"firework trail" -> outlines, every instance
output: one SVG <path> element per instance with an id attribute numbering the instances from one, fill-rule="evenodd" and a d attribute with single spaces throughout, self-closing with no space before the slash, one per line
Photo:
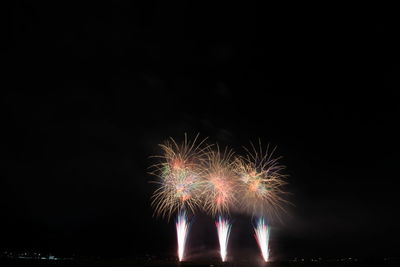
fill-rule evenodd
<path id="1" fill-rule="evenodd" d="M 256 239 L 262 254 L 264 261 L 267 262 L 269 258 L 269 243 L 270 229 L 266 224 L 264 218 L 259 218 L 257 222 L 256 227 L 254 227 L 255 235 Z"/>
<path id="2" fill-rule="evenodd" d="M 228 219 L 224 219 L 223 217 L 219 216 L 217 221 L 216 224 L 218 235 L 219 242 L 220 246 L 220 253 L 222 261 L 225 262 L 226 260 L 227 252 L 227 248 L 229 236 L 230 235 L 231 225 Z"/>
<path id="3" fill-rule="evenodd" d="M 285 211 L 284 204 L 288 203 L 282 196 L 287 193 L 282 188 L 286 183 L 283 179 L 285 176 L 280 173 L 285 168 L 277 162 L 279 158 L 272 158 L 275 148 L 269 154 L 269 146 L 264 153 L 260 144 L 259 150 L 256 149 L 252 143 L 253 152 L 246 149 L 247 153 L 247 157 L 237 157 L 235 161 L 235 171 L 239 177 L 241 184 L 239 192 L 241 206 L 242 210 L 246 211 L 253 216 L 266 216 L 271 220 L 275 218 L 280 219 L 279 214 L 281 211 Z"/>
<path id="4" fill-rule="evenodd" d="M 183 211 L 177 215 L 176 228 L 177 232 L 178 250 L 178 254 L 179 262 L 183 260 L 186 242 L 189 228 L 188 219 L 187 221 L 186 213 Z"/>

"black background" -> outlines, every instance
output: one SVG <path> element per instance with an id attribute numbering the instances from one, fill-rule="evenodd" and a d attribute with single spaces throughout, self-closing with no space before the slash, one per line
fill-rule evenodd
<path id="1" fill-rule="evenodd" d="M 278 147 L 276 152 L 287 167 L 291 206 L 282 224 L 274 225 L 271 249 L 276 258 L 311 256 L 335 257 L 346 256 L 399 256 L 398 173 L 399 70 L 398 43 L 399 26 L 396 16 L 388 13 L 392 7 L 311 5 L 258 6 L 247 3 L 210 5 L 202 2 L 187 4 L 120 1 L 85 5 L 16 2 L 8 9 L 2 65 L 7 69 L 2 73 L 1 112 L 2 118 L 0 204 L 1 211 L 0 250 L 49 251 L 56 253 L 109 256 L 175 253 L 174 222 L 153 218 L 149 199 L 154 187 L 146 169 L 153 163 L 149 156 L 160 153 L 157 145 L 170 136 L 182 141 L 185 131 L 192 137 L 197 134 L 240 151 L 241 147 L 259 139 Z M 211 218 L 199 213 L 193 224 L 191 252 L 217 249 L 217 242 Z M 257 252 L 249 217 L 233 214 L 232 247 Z"/>

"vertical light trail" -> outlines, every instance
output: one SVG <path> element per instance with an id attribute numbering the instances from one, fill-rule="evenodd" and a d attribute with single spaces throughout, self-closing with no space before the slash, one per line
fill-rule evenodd
<path id="1" fill-rule="evenodd" d="M 187 238 L 189 225 L 188 224 L 186 214 L 183 210 L 183 212 L 179 212 L 176 223 L 177 236 L 178 246 L 178 255 L 179 261 L 182 261 L 184 256 L 185 246 Z"/>
<path id="2" fill-rule="evenodd" d="M 255 237 L 260 248 L 263 257 L 265 262 L 267 262 L 269 258 L 269 243 L 270 229 L 266 224 L 264 218 L 259 218 L 256 227 L 254 228 L 255 232 Z"/>
<path id="3" fill-rule="evenodd" d="M 217 230 L 220 247 L 220 253 L 222 261 L 225 262 L 226 260 L 227 252 L 227 248 L 231 227 L 231 225 L 228 219 L 225 219 L 220 216 L 219 216 L 218 220 L 216 223 Z"/>

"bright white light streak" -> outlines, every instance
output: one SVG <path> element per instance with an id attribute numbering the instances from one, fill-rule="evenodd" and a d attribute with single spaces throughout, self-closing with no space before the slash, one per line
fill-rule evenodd
<path id="1" fill-rule="evenodd" d="M 186 213 L 184 212 L 180 212 L 177 217 L 176 226 L 177 233 L 178 247 L 178 255 L 179 261 L 182 261 L 184 256 L 185 246 L 187 238 L 189 225 L 187 221 Z"/>
<path id="2" fill-rule="evenodd" d="M 264 218 L 259 218 L 256 227 L 254 228 L 255 232 L 255 237 L 260 248 L 263 257 L 265 262 L 267 262 L 269 258 L 269 243 L 270 229 L 266 224 Z"/>
<path id="3" fill-rule="evenodd" d="M 220 253 L 222 261 L 225 262 L 226 260 L 227 252 L 227 248 L 229 236 L 230 235 L 231 225 L 228 219 L 225 219 L 220 216 L 219 216 L 218 220 L 216 223 L 217 230 L 220 247 Z"/>

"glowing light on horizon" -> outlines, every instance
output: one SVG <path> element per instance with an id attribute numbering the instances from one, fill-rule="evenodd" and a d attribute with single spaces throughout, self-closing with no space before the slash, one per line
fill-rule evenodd
<path id="1" fill-rule="evenodd" d="M 227 248 L 231 227 L 231 225 L 228 219 L 225 219 L 220 216 L 219 216 L 218 220 L 216 223 L 220 248 L 220 253 L 222 261 L 225 262 L 226 260 L 227 252 Z"/>
<path id="2" fill-rule="evenodd" d="M 189 226 L 185 212 L 180 212 L 177 217 L 176 226 L 177 233 L 178 249 L 178 255 L 179 261 L 182 261 L 184 256 L 186 241 L 187 239 Z"/>
<path id="3" fill-rule="evenodd" d="M 266 224 L 264 218 L 259 218 L 256 226 L 254 229 L 255 233 L 255 237 L 256 239 L 262 254 L 264 260 L 266 263 L 269 259 L 269 243 L 270 229 Z"/>

